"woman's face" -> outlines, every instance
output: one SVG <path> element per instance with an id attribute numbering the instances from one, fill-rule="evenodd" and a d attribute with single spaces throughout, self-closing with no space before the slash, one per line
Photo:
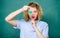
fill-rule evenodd
<path id="1" fill-rule="evenodd" d="M 32 7 L 28 10 L 32 12 L 33 13 L 28 14 L 30 19 L 33 20 L 35 20 L 37 18 L 38 12 L 36 8 L 34 7 Z"/>

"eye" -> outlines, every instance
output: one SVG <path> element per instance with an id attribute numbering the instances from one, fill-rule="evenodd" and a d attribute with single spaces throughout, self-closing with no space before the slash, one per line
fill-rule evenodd
<path id="1" fill-rule="evenodd" d="M 34 11 L 34 13 L 37 13 L 37 11 Z"/>

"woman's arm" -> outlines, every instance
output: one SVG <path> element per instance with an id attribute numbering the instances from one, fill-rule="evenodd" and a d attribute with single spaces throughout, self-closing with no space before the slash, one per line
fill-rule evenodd
<path id="1" fill-rule="evenodd" d="M 5 20 L 9 23 L 16 26 L 16 20 L 13 19 L 14 17 L 23 11 L 27 10 L 29 7 L 30 6 L 24 6 L 24 7 L 20 9 L 13 12 L 6 17 Z"/>
<path id="2" fill-rule="evenodd" d="M 43 36 L 36 26 L 35 24 L 34 28 L 37 34 L 38 38 L 48 38 L 45 36 Z"/>
<path id="3" fill-rule="evenodd" d="M 38 37 L 39 38 L 48 38 L 45 36 L 43 36 L 37 27 L 35 23 L 37 21 L 32 21 L 32 25 L 34 29 L 35 30 Z"/>
<path id="4" fill-rule="evenodd" d="M 15 17 L 15 16 L 22 12 L 22 9 L 18 9 L 20 10 L 17 10 L 8 15 L 5 19 L 7 22 L 13 25 L 16 25 L 16 21 L 12 19 Z"/>

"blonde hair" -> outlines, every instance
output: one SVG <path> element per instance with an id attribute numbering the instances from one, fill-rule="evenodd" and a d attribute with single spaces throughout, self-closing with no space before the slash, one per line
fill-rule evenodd
<path id="1" fill-rule="evenodd" d="M 42 15 L 42 10 L 41 6 L 40 6 L 35 2 L 31 2 L 27 5 L 33 7 L 35 7 L 37 9 L 38 13 L 36 20 L 40 20 Z M 24 19 L 27 21 L 30 19 L 28 13 L 27 14 L 28 11 L 29 10 L 25 11 L 23 12 L 25 12 L 24 15 Z"/>

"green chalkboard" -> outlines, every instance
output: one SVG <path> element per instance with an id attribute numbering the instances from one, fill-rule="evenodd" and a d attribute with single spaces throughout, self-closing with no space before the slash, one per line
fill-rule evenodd
<path id="1" fill-rule="evenodd" d="M 21 8 L 22 6 L 26 5 L 30 2 L 33 1 L 39 3 L 39 5 L 41 5 L 43 9 L 43 15 L 41 20 L 46 21 L 49 25 L 48 24 L 49 28 L 49 38 L 60 38 L 60 26 L 59 21 L 60 23 L 59 17 L 60 19 L 59 15 L 60 16 L 59 14 L 60 10 L 60 0 L 0 0 L 0 38 L 19 38 L 19 30 L 18 29 L 14 29 L 13 26 L 5 21 L 5 17 L 12 12 L 17 10 Z M 13 19 L 23 19 L 24 18 L 23 13 L 22 13 L 18 15 Z M 21 17 L 22 15 L 23 17 Z"/>

